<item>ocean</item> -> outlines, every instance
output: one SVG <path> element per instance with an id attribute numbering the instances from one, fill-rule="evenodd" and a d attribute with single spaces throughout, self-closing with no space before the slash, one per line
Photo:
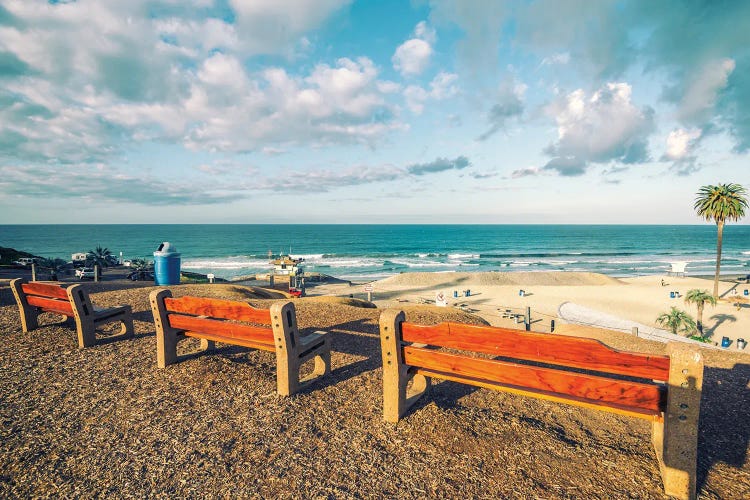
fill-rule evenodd
<path id="1" fill-rule="evenodd" d="M 228 279 L 270 270 L 268 254 L 288 254 L 305 259 L 305 270 L 356 281 L 369 281 L 405 272 L 508 271 L 589 271 L 619 277 L 665 273 L 672 261 L 688 261 L 687 273 L 713 275 L 715 262 L 716 226 L 712 224 L 696 225 L 331 225 L 0 225 L 0 246 L 13 248 L 44 257 L 70 260 L 73 253 L 85 252 L 99 245 L 126 259 L 151 258 L 161 242 L 168 241 L 181 253 L 182 270 L 212 274 Z M 750 273 L 750 225 L 729 224 L 723 232 L 722 274 Z"/>

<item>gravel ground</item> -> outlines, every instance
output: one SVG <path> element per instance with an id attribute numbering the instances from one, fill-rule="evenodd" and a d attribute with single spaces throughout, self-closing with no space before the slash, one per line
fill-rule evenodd
<path id="1" fill-rule="evenodd" d="M 193 357 L 165 369 L 157 370 L 154 327 L 148 303 L 149 287 L 118 288 L 119 283 L 90 284 L 96 305 L 132 304 L 135 315 L 136 339 L 107 341 L 79 351 L 72 323 L 45 316 L 43 328 L 22 334 L 17 309 L 8 287 L 0 287 L 0 367 L 0 498 L 39 497 L 281 497 L 368 498 L 372 497 L 553 498 L 664 498 L 657 463 L 651 444 L 649 422 L 446 382 L 438 383 L 414 411 L 396 425 L 383 423 L 377 309 L 302 299 L 296 302 L 300 327 L 309 330 L 329 330 L 333 337 L 333 373 L 294 398 L 280 398 L 275 393 L 275 355 L 221 344 L 216 354 Z M 747 459 L 750 438 L 749 365 L 745 355 L 707 351 L 699 447 L 699 490 L 702 498 L 750 498 L 750 463 Z M 252 290 L 232 285 L 189 285 L 172 287 L 175 294 L 212 295 L 268 307 Z M 427 324 L 449 319 L 483 324 L 482 320 L 459 311 L 424 307 L 409 307 L 407 319 Z M 628 335 L 590 330 L 616 348 L 662 353 L 663 344 L 636 339 Z M 192 338 L 180 344 L 184 352 L 198 345 Z"/>

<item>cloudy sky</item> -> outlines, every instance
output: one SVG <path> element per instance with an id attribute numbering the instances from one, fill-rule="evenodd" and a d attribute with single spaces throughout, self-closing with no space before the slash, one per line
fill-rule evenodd
<path id="1" fill-rule="evenodd" d="M 492 0 L 84 0 L 74 1 L 0 0 L 0 223 L 278 223 L 700 223 L 691 208 L 700 185 L 734 181 L 750 188 L 750 1 L 658 0 L 627 1 L 553 0 L 499 2 Z"/>

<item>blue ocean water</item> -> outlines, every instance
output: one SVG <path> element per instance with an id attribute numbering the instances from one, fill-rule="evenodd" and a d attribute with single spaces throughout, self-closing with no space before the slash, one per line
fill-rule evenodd
<path id="1" fill-rule="evenodd" d="M 153 259 L 153 253 L 162 241 L 170 241 L 182 255 L 182 269 L 228 278 L 267 271 L 270 267 L 268 253 L 283 253 L 305 258 L 307 271 L 315 271 L 347 279 L 366 281 L 405 272 L 424 271 L 590 271 L 619 277 L 663 273 L 672 261 L 689 261 L 687 271 L 692 274 L 713 274 L 715 261 L 716 225 L 666 226 L 644 225 L 8 225 L 0 226 L 0 246 L 10 247 L 44 257 L 69 259 L 72 253 L 85 252 L 100 244 L 126 259 L 141 258 Z M 722 260 L 722 273 L 750 273 L 750 226 L 734 224 L 725 227 Z"/>

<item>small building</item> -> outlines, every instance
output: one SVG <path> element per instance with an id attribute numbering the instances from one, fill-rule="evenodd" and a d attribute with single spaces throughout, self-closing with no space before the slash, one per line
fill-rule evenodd
<path id="1" fill-rule="evenodd" d="M 85 262 L 87 258 L 88 253 L 76 253 L 72 254 L 71 259 L 73 263 L 80 262 Z"/>
<path id="2" fill-rule="evenodd" d="M 304 271 L 302 266 L 303 258 L 295 259 L 288 255 L 281 255 L 277 258 L 273 259 L 270 263 L 274 265 L 273 275 L 281 275 L 298 276 L 304 274 Z"/>

